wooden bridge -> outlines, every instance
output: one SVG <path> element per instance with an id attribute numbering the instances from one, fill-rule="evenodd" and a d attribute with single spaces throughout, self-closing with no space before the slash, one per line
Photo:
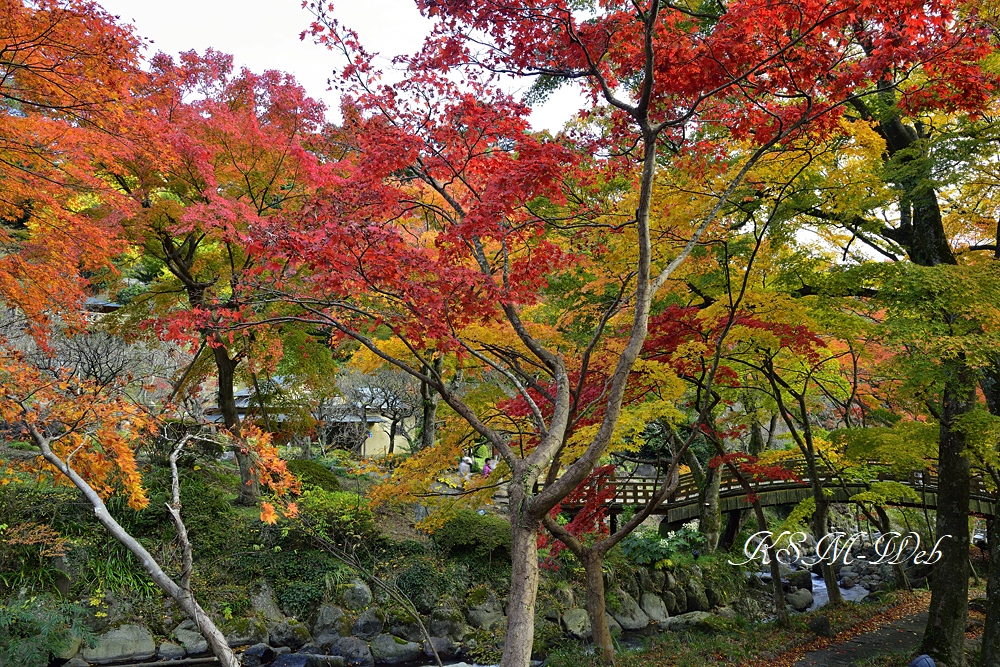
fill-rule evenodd
<path id="1" fill-rule="evenodd" d="M 755 494 L 763 506 L 795 504 L 812 495 L 805 459 L 793 459 L 782 462 L 786 468 L 795 474 L 796 479 L 751 482 Z M 655 514 L 664 515 L 665 522 L 672 524 L 688 521 L 699 516 L 699 504 L 698 487 L 692 474 L 681 474 L 675 493 L 657 508 Z M 622 477 L 614 480 L 616 493 L 608 512 L 614 517 L 628 507 L 641 508 L 649 502 L 660 487 L 662 480 L 644 477 Z M 913 489 L 919 497 L 889 504 L 924 509 L 936 509 L 939 479 L 936 474 L 928 471 L 915 471 L 902 478 L 883 473 L 878 476 L 879 481 L 898 481 Z M 742 509 L 752 509 L 743 486 L 729 471 L 725 469 L 720 486 L 720 509 L 722 513 Z M 868 489 L 864 484 L 853 480 L 840 480 L 836 472 L 824 466 L 820 477 L 823 487 L 832 491 L 832 502 L 848 502 L 850 497 Z M 981 516 L 996 516 L 1000 497 L 987 489 L 982 478 L 973 478 L 971 487 L 970 514 Z M 582 507 L 563 504 L 564 509 L 571 511 Z"/>

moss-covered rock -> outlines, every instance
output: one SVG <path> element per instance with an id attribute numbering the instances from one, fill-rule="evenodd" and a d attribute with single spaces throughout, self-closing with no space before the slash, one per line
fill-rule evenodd
<path id="1" fill-rule="evenodd" d="M 395 664 L 411 662 L 421 658 L 423 652 L 420 644 L 387 634 L 380 634 L 371 641 L 370 650 L 376 663 L 383 664 Z"/>
<path id="2" fill-rule="evenodd" d="M 227 642 L 231 647 L 247 646 L 267 641 L 268 637 L 268 633 L 266 625 L 259 619 L 255 618 L 238 618 L 225 623 L 223 630 L 225 634 Z"/>
<path id="3" fill-rule="evenodd" d="M 270 629 L 270 644 L 273 646 L 285 646 L 295 651 L 312 642 L 312 638 L 308 629 L 305 625 L 294 619 L 285 619 Z"/>

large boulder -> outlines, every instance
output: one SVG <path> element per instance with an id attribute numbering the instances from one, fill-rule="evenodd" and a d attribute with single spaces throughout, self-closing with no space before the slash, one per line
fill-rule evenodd
<path id="1" fill-rule="evenodd" d="M 454 609 L 446 608 L 437 609 L 432 612 L 429 630 L 432 636 L 446 637 L 451 640 L 457 643 L 461 643 L 469 632 L 469 628 L 466 624 L 463 615 Z"/>
<path id="2" fill-rule="evenodd" d="M 468 601 L 469 605 L 466 610 L 465 617 L 471 627 L 489 630 L 501 624 L 503 620 L 503 609 L 497 596 L 493 591 L 480 588 L 472 592 Z"/>
<path id="3" fill-rule="evenodd" d="M 183 646 L 170 642 L 161 642 L 157 651 L 157 657 L 163 660 L 177 660 L 185 657 L 186 652 Z"/>
<path id="4" fill-rule="evenodd" d="M 226 640 L 230 647 L 235 647 L 251 645 L 267 641 L 269 634 L 267 628 L 263 623 L 256 619 L 243 618 L 232 621 L 226 625 L 225 634 Z"/>
<path id="5" fill-rule="evenodd" d="M 727 601 L 727 598 L 724 590 L 711 583 L 705 583 L 705 590 L 707 599 L 711 608 L 715 608 L 725 605 Z"/>
<path id="6" fill-rule="evenodd" d="M 345 667 L 373 667 L 374 661 L 372 654 L 367 644 L 363 640 L 356 637 L 342 637 L 330 648 L 330 655 L 339 656 L 343 656 Z"/>
<path id="7" fill-rule="evenodd" d="M 676 587 L 670 591 L 676 597 L 676 605 L 678 609 L 677 614 L 684 613 L 689 610 L 688 602 L 688 598 L 685 587 L 679 583 Z M 672 615 L 675 615 L 675 611 L 668 609 Z"/>
<path id="8" fill-rule="evenodd" d="M 612 637 L 618 637 L 622 635 L 623 631 L 622 627 L 614 617 L 606 612 L 605 617 L 607 623 L 609 627 L 609 631 Z"/>
<path id="9" fill-rule="evenodd" d="M 352 611 L 360 611 L 367 608 L 373 600 L 371 591 L 367 585 L 359 581 L 355 581 L 346 587 L 341 595 L 342 602 L 346 608 Z"/>
<path id="10" fill-rule="evenodd" d="M 649 623 L 649 618 L 632 596 L 619 587 L 614 594 L 617 599 L 618 604 L 616 609 L 610 609 L 611 614 L 620 625 L 622 629 L 631 631 L 643 629 L 647 627 Z"/>
<path id="11" fill-rule="evenodd" d="M 566 633 L 575 639 L 580 640 L 590 638 L 592 634 L 592 625 L 587 611 L 580 608 L 571 608 L 564 612 L 561 619 L 563 627 Z"/>
<path id="12" fill-rule="evenodd" d="M 341 608 L 333 605 L 324 605 L 319 608 L 313 628 L 313 640 L 316 645 L 325 648 L 330 648 L 340 637 L 351 635 L 351 625 L 350 620 Z"/>
<path id="13" fill-rule="evenodd" d="M 629 572 L 622 572 L 620 576 L 618 587 L 623 590 L 636 600 L 639 597 L 641 592 L 635 575 Z"/>
<path id="14" fill-rule="evenodd" d="M 803 589 L 798 589 L 786 595 L 786 600 L 791 607 L 797 611 L 804 612 L 812 605 L 814 600 L 813 595 L 809 590 Z"/>
<path id="15" fill-rule="evenodd" d="M 674 591 L 665 591 L 661 596 L 668 614 L 672 616 L 680 614 L 687 610 L 680 608 L 677 599 Z"/>
<path id="16" fill-rule="evenodd" d="M 397 617 L 393 619 L 390 625 L 390 634 L 418 643 L 424 641 L 425 637 L 422 629 L 415 619 L 411 617 Z"/>
<path id="17" fill-rule="evenodd" d="M 644 592 L 650 592 L 654 591 L 654 585 L 648 569 L 643 568 L 637 571 L 637 580 L 640 596 Z"/>
<path id="18" fill-rule="evenodd" d="M 184 621 L 174 629 L 172 634 L 184 648 L 188 655 L 197 655 L 207 653 L 209 649 L 207 640 L 203 637 L 196 624 L 193 620 L 189 619 Z"/>
<path id="19" fill-rule="evenodd" d="M 67 661 L 77 655 L 83 643 L 83 638 L 81 635 L 74 633 L 68 639 L 67 643 L 63 645 L 63 650 L 57 653 L 53 651 L 53 657 L 62 660 Z"/>
<path id="20" fill-rule="evenodd" d="M 687 599 L 687 609 L 690 611 L 707 611 L 711 609 L 707 594 L 701 580 L 691 577 L 684 588 Z"/>
<path id="21" fill-rule="evenodd" d="M 130 661 L 141 662 L 155 656 L 157 648 L 152 635 L 146 627 L 139 625 L 129 624 L 104 632 L 98 636 L 95 645 L 91 648 L 85 647 L 82 652 L 83 659 L 92 664 L 101 664 Z"/>
<path id="22" fill-rule="evenodd" d="M 836 634 L 832 627 L 829 617 L 824 614 L 811 619 L 807 624 L 808 626 L 817 636 L 827 638 L 835 638 Z"/>
<path id="23" fill-rule="evenodd" d="M 385 615 L 379 610 L 373 607 L 368 609 L 359 616 L 353 625 L 352 634 L 367 640 L 373 639 L 382 632 L 385 626 Z"/>
<path id="24" fill-rule="evenodd" d="M 381 664 L 399 664 L 414 661 L 422 657 L 423 652 L 420 644 L 386 634 L 380 634 L 370 643 L 370 650 L 375 662 Z"/>
<path id="25" fill-rule="evenodd" d="M 564 610 L 573 608 L 575 605 L 575 598 L 573 589 L 567 585 L 555 587 L 552 593 L 554 599 Z"/>
<path id="26" fill-rule="evenodd" d="M 790 585 L 800 589 L 805 589 L 812 592 L 812 572 L 809 570 L 800 570 L 789 575 L 787 579 L 789 584 Z"/>
<path id="27" fill-rule="evenodd" d="M 640 598 L 639 605 L 651 622 L 661 622 L 668 618 L 668 612 L 663 599 L 652 592 L 644 592 Z"/>
<path id="28" fill-rule="evenodd" d="M 294 652 L 307 644 L 312 643 L 312 638 L 307 627 L 300 622 L 294 619 L 285 619 L 270 629 L 270 642 L 271 646 L 288 647 Z"/>
<path id="29" fill-rule="evenodd" d="M 678 616 L 672 617 L 662 625 L 667 629 L 673 630 L 692 629 L 704 630 L 709 631 L 713 629 L 711 622 L 713 615 L 705 611 L 692 611 Z"/>
<path id="30" fill-rule="evenodd" d="M 259 667 L 270 663 L 275 659 L 276 653 L 270 646 L 264 643 L 258 643 L 247 648 L 242 655 L 242 667 Z"/>
<path id="31" fill-rule="evenodd" d="M 430 637 L 429 641 L 425 639 L 422 643 L 422 647 L 423 655 L 429 658 L 433 658 L 435 650 L 442 660 L 454 659 L 458 654 L 460 650 L 459 646 L 447 638 L 439 637 Z"/>
<path id="32" fill-rule="evenodd" d="M 280 609 L 275 601 L 273 592 L 266 580 L 250 597 L 251 608 L 257 613 L 272 621 L 279 621 L 284 617 Z"/>

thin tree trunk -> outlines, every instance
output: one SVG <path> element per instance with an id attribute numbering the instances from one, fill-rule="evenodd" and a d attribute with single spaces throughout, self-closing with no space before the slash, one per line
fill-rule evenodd
<path id="1" fill-rule="evenodd" d="M 218 404 L 227 430 L 239 439 L 241 432 L 241 423 L 235 399 L 235 370 L 238 365 L 238 360 L 231 359 L 227 350 L 222 344 L 212 348 L 217 370 L 218 386 Z M 259 501 L 260 491 L 259 482 L 253 471 L 251 458 L 246 447 L 238 446 L 235 450 L 235 456 L 239 467 L 241 482 L 237 504 L 251 506 Z"/>
<path id="2" fill-rule="evenodd" d="M 772 585 L 776 616 L 779 625 L 786 627 L 789 623 L 789 616 L 782 586 L 781 579 L 780 565 L 776 556 L 776 549 L 770 536 L 765 539 L 769 563 L 769 568 L 772 579 Z M 758 524 L 758 531 L 768 531 L 768 525 L 759 499 L 754 499 L 753 504 L 754 513 Z"/>
<path id="3" fill-rule="evenodd" d="M 190 592 L 179 585 L 168 576 L 150 553 L 112 517 L 104 502 L 94 489 L 73 469 L 52 452 L 50 445 L 50 441 L 34 428 L 30 427 L 34 441 L 41 449 L 43 457 L 65 475 L 93 506 L 95 515 L 98 520 L 113 537 L 133 554 L 146 572 L 162 591 L 173 599 L 196 624 L 223 667 L 239 667 L 239 662 L 222 633 L 211 618 L 198 603 Z"/>
<path id="4" fill-rule="evenodd" d="M 875 508 L 877 514 L 880 531 L 884 534 L 891 532 L 891 522 L 886 512 L 884 507 L 876 505 Z M 911 590 L 912 587 L 906 574 L 905 569 L 902 563 L 895 564 L 897 576 L 906 590 Z"/>
<path id="5" fill-rule="evenodd" d="M 393 419 L 390 423 L 390 428 L 388 436 L 389 440 L 387 453 L 391 455 L 394 450 L 394 446 L 397 428 L 397 420 Z"/>
<path id="6" fill-rule="evenodd" d="M 420 449 L 432 447 L 436 439 L 436 417 L 439 398 L 439 394 L 426 382 L 421 382 L 420 388 L 422 407 Z M 433 370 L 438 376 L 443 368 L 443 357 L 438 357 L 433 360 Z M 425 372 L 432 370 L 425 367 Z"/>
<path id="7" fill-rule="evenodd" d="M 529 667 L 534 635 L 534 615 L 539 573 L 537 543 L 539 523 L 521 514 L 517 509 L 524 499 L 524 493 L 515 487 L 511 494 L 511 512 L 510 516 L 512 536 L 511 549 L 512 564 L 506 637 L 500 667 Z"/>
<path id="8" fill-rule="evenodd" d="M 982 642 L 981 667 L 994 667 L 1000 664 L 1000 521 L 997 517 L 993 517 L 988 520 L 987 527 L 987 536 L 989 551 L 986 597 L 987 601 L 987 610 Z"/>
<path id="9" fill-rule="evenodd" d="M 812 528 L 817 541 L 829 532 L 829 510 L 830 504 L 823 493 L 823 489 L 817 479 L 817 472 L 814 457 L 809 465 L 811 481 L 816 505 L 816 510 L 813 516 Z M 841 606 L 845 603 L 831 562 L 824 560 L 821 564 L 821 570 L 828 593 L 830 606 Z"/>
<path id="10" fill-rule="evenodd" d="M 709 467 L 706 471 L 704 488 L 699 493 L 700 504 L 699 511 L 699 530 L 705 536 L 706 542 L 704 548 L 705 554 L 714 554 L 719 544 L 722 530 L 722 518 L 720 508 L 721 469 L 717 467 Z"/>
<path id="11" fill-rule="evenodd" d="M 706 469 L 693 451 L 688 449 L 683 457 L 688 463 L 698 488 L 699 504 L 699 531 L 706 539 L 705 551 L 710 554 L 715 552 L 719 542 L 721 531 L 721 514 L 719 510 L 719 496 L 721 481 L 721 474 L 719 470 L 710 467 Z"/>
<path id="12" fill-rule="evenodd" d="M 726 552 L 732 548 L 738 535 L 744 524 L 746 516 L 743 509 L 737 509 L 727 512 L 726 526 L 720 538 L 718 549 L 719 551 Z"/>
<path id="13" fill-rule="evenodd" d="M 581 560 L 585 568 L 586 582 L 586 602 L 588 614 L 590 619 L 595 653 L 600 663 L 604 665 L 614 665 L 615 659 L 615 651 L 609 625 L 607 619 L 605 590 L 603 572 L 603 554 L 592 549 L 588 549 L 586 554 Z"/>

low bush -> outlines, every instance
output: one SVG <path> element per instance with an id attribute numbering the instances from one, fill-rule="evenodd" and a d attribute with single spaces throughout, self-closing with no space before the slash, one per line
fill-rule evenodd
<path id="1" fill-rule="evenodd" d="M 321 463 L 313 460 L 296 459 L 287 461 L 287 469 L 299 478 L 305 487 L 313 486 L 328 492 L 340 491 L 340 482 L 332 471 Z"/>
<path id="2" fill-rule="evenodd" d="M 671 532 L 665 537 L 661 537 L 656 529 L 638 530 L 623 539 L 620 545 L 622 551 L 629 561 L 639 566 L 672 567 L 677 558 L 704 544 L 706 538 L 690 524 L 685 524 L 680 530 Z"/>
<path id="3" fill-rule="evenodd" d="M 84 624 L 86 612 L 80 605 L 57 602 L 49 596 L 38 596 L 25 599 L 12 598 L 0 604 L 0 665 L 17 665 L 21 667 L 46 667 L 53 657 L 67 657 L 71 649 L 82 641 L 93 637 Z"/>
<path id="4" fill-rule="evenodd" d="M 487 514 L 480 514 L 472 510 L 460 509 L 439 528 L 433 535 L 434 542 L 451 556 L 472 556 L 482 560 L 506 559 L 509 555 L 511 538 L 509 522 L 501 517 Z"/>
<path id="5" fill-rule="evenodd" d="M 370 508 L 367 499 L 353 493 L 336 491 L 332 492 L 317 488 L 305 490 L 300 499 L 298 505 L 302 519 L 310 530 L 314 530 L 338 543 L 349 542 L 359 542 L 372 537 L 378 532 L 374 514 Z"/>

